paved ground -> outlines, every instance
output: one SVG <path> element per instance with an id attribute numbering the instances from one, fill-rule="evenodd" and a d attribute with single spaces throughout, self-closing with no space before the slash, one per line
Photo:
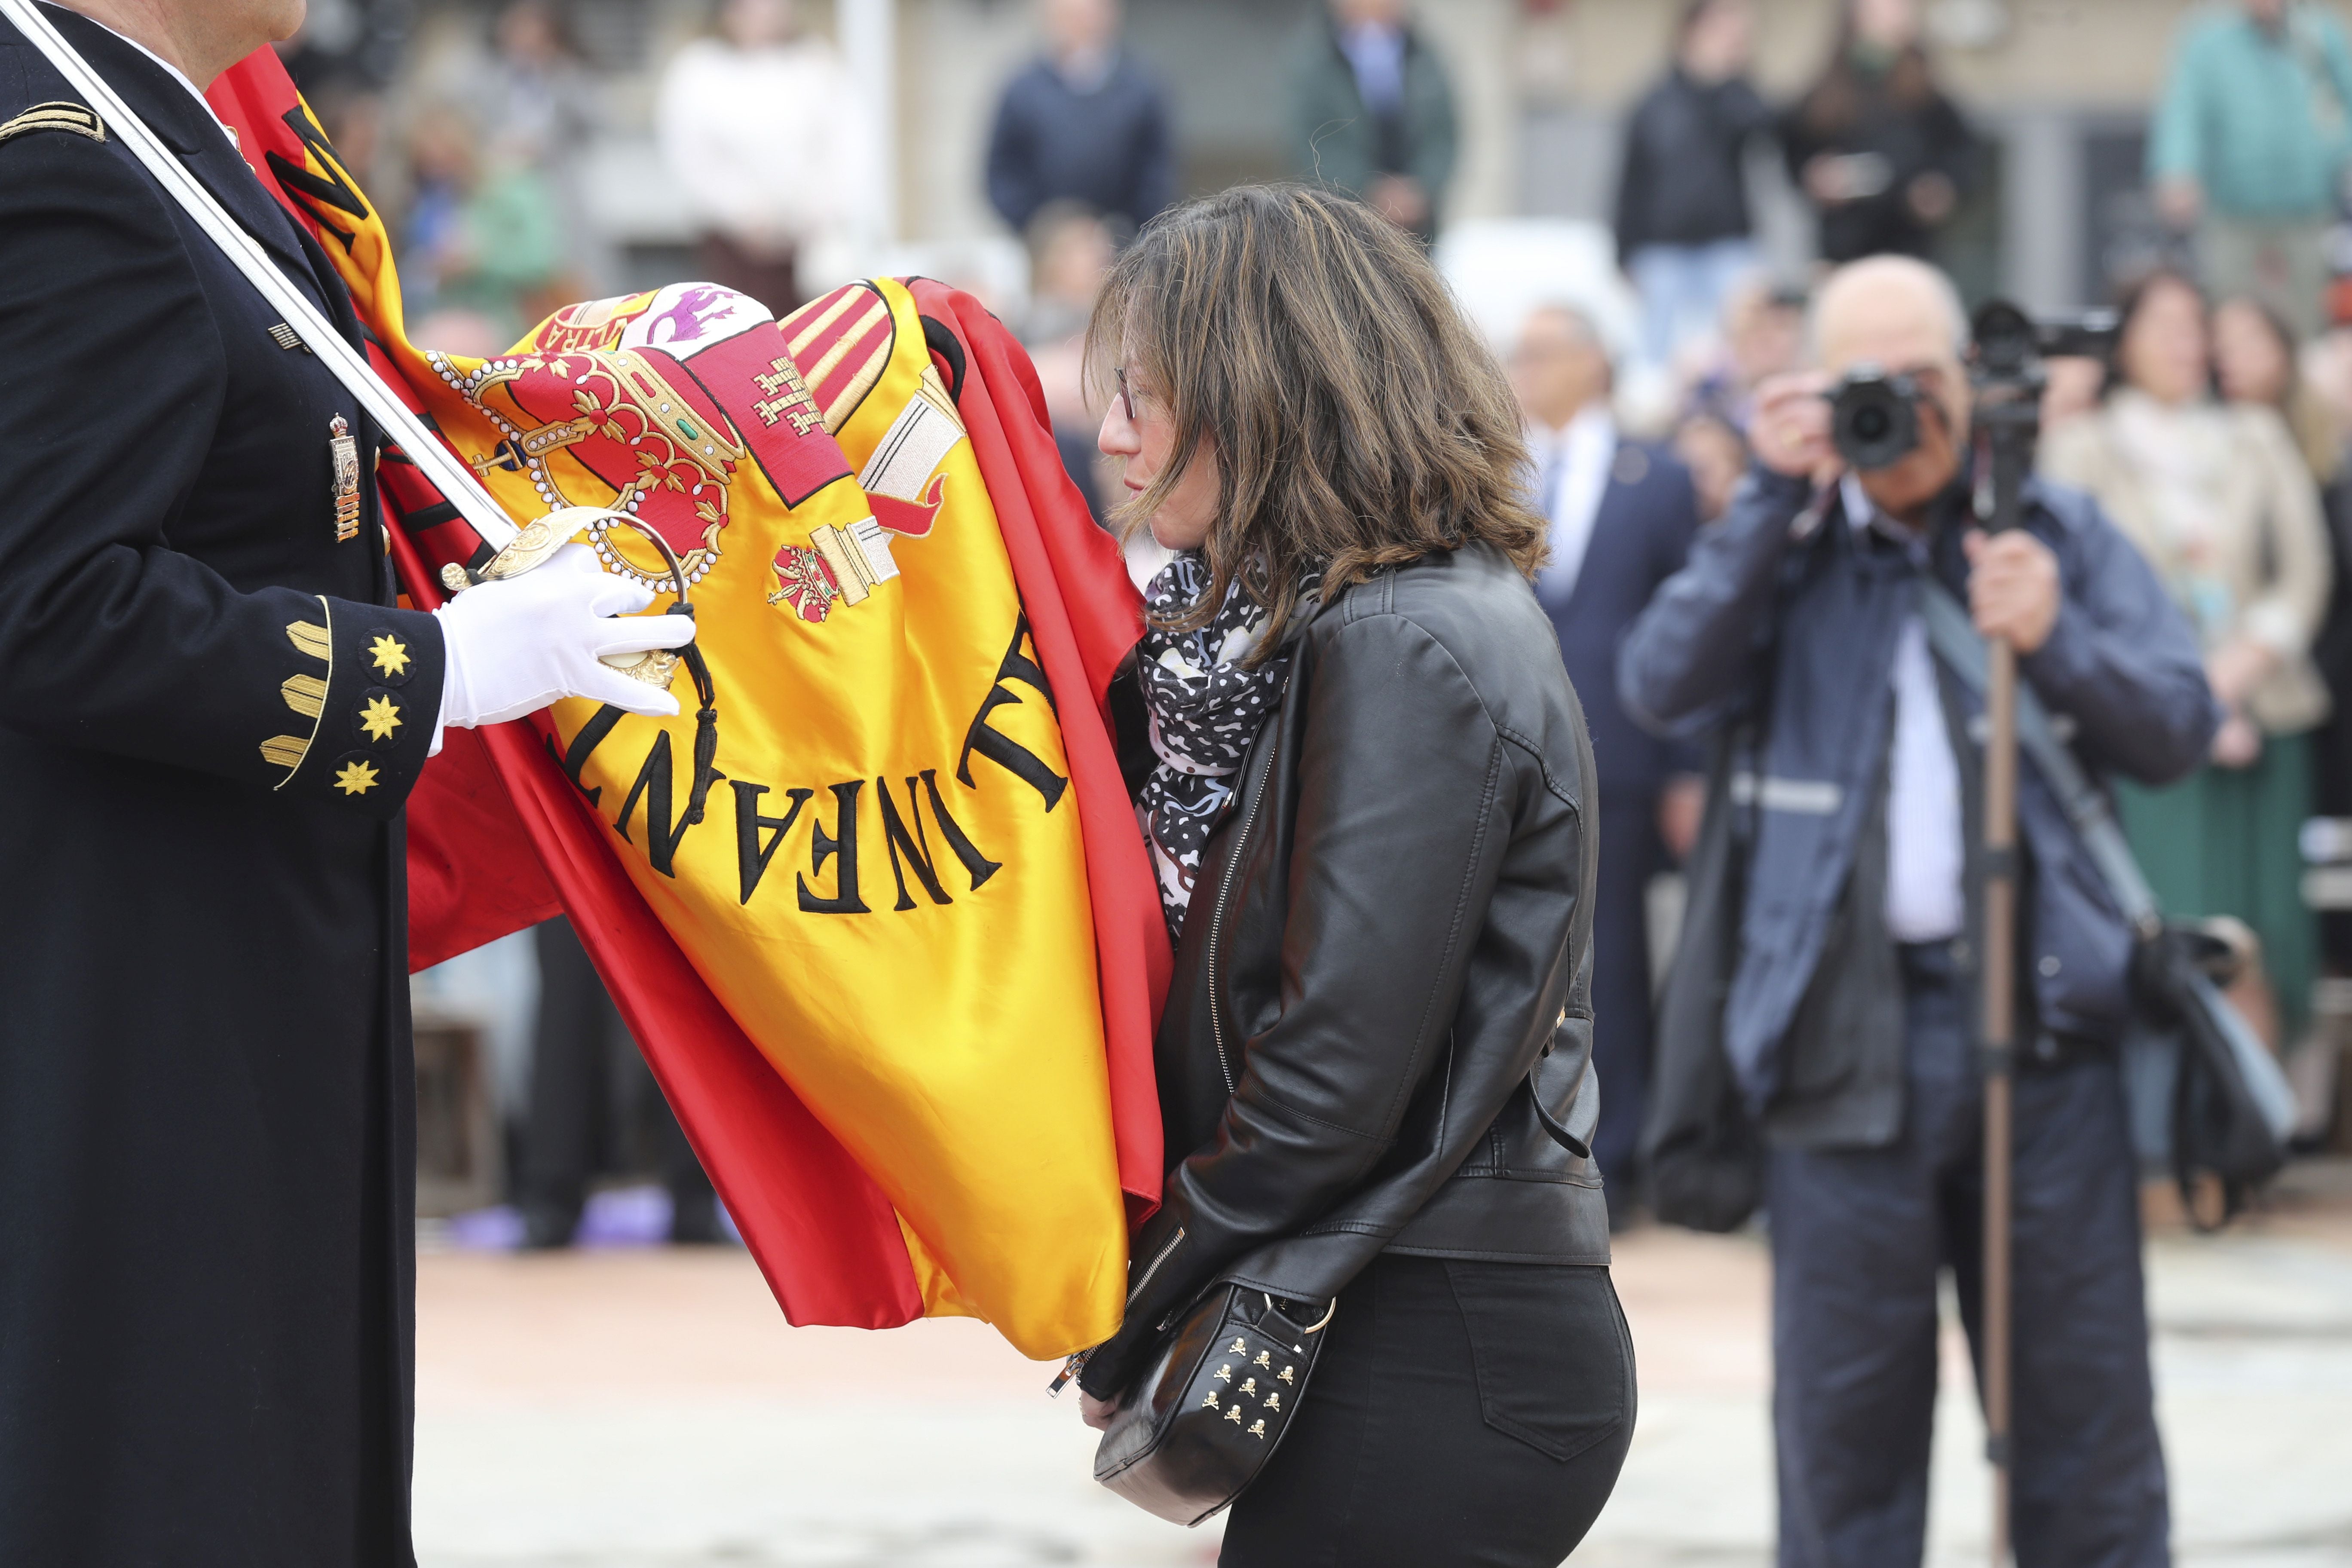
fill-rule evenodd
<path id="1" fill-rule="evenodd" d="M 1145 1568 L 1213 1563 L 1215 1532 L 1162 1526 L 1090 1483 L 1091 1434 L 1042 1391 L 1050 1370 L 1024 1361 L 981 1326 L 943 1321 L 882 1334 L 786 1328 L 741 1252 L 637 1252 L 531 1258 L 430 1254 L 420 1262 L 416 1510 L 422 1568 L 975 1568 L 1059 1563 Z M 2352 1177 L 2321 1170 L 2270 1215 L 2215 1239 L 2160 1230 L 2150 1248 L 2158 1364 L 2181 1562 L 2201 1568 L 2352 1568 Z M 1642 1361 L 1642 1423 L 1618 1493 L 1576 1562 L 1609 1568 L 1748 1568 L 1770 1562 L 1764 1254 L 1755 1242 L 1648 1231 L 1624 1240 L 1616 1270 Z M 1984 1489 L 1964 1360 L 1948 1342 L 1933 1527 L 1935 1568 L 1983 1562 Z"/>

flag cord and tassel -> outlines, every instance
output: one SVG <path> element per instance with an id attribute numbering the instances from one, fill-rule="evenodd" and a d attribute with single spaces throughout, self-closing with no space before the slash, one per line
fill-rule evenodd
<path id="1" fill-rule="evenodd" d="M 689 643 L 681 652 L 697 690 L 698 701 L 694 754 L 694 773 L 684 818 L 684 826 L 698 825 L 704 820 L 710 786 L 721 776 L 714 766 L 718 735 L 715 688 L 706 662 L 698 647 Z M 677 609 L 691 616 L 691 606 L 681 602 Z"/>
<path id="2" fill-rule="evenodd" d="M 696 689 L 698 700 L 693 775 L 682 826 L 697 826 L 705 819 L 709 789 L 720 775 L 715 768 L 718 731 L 714 681 L 699 645 L 690 642 L 677 651 L 677 659 L 685 663 Z M 687 575 L 674 548 L 650 523 L 632 514 L 616 510 L 604 514 L 614 521 L 625 522 L 655 545 L 664 561 L 678 601 L 670 612 L 693 619 L 697 612 L 690 600 Z"/>

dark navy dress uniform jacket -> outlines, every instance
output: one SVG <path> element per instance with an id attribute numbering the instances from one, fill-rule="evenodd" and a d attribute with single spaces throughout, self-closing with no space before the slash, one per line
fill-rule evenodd
<path id="1" fill-rule="evenodd" d="M 369 480 L 375 449 L 358 406 L 313 354 L 272 339 L 278 317 L 28 43 L 0 23 L 0 1563 L 233 1563 L 275 1568 L 408 1563 L 413 1218 L 402 804 L 433 736 L 444 671 L 436 623 L 396 605 Z M 326 257 L 290 222 L 187 88 L 131 46 L 80 17 L 52 9 L 58 27 L 350 339 L 358 330 Z M 359 514 L 338 514 L 335 422 L 359 445 Z"/>

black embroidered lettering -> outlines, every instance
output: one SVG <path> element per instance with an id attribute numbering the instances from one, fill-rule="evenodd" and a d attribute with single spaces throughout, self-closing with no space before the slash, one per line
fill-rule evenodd
<path id="1" fill-rule="evenodd" d="M 650 866 L 663 876 L 675 877 L 673 867 L 677 850 L 696 818 L 687 816 L 673 825 L 670 811 L 672 791 L 670 739 L 667 731 L 659 731 L 615 822 L 615 829 L 625 840 L 631 841 L 627 826 L 641 795 L 646 800 L 646 851 Z"/>
<path id="2" fill-rule="evenodd" d="M 589 805 L 593 807 L 601 800 L 601 786 L 590 788 L 582 785 L 581 774 L 588 759 L 625 715 L 623 710 L 605 704 L 580 730 L 560 759 L 562 768 L 576 787 L 581 789 Z M 552 740 L 547 742 L 551 752 Z"/>
<path id="3" fill-rule="evenodd" d="M 362 196 L 341 172 L 341 162 L 325 135 L 299 104 L 284 114 L 283 119 L 327 172 L 324 179 L 273 151 L 267 154 L 267 161 L 289 200 L 310 214 L 324 232 L 332 236 L 349 251 L 354 241 L 355 232 L 338 226 L 321 208 L 331 208 L 364 223 L 372 213 Z"/>
<path id="4" fill-rule="evenodd" d="M 969 763 L 975 751 L 1037 790 L 1048 812 L 1055 808 L 1066 789 L 1068 781 L 1027 748 L 988 725 L 989 715 L 999 707 L 1024 701 L 1005 682 L 1018 679 L 1036 690 L 1057 714 L 1050 685 L 1042 668 L 1022 650 L 1030 636 L 1025 615 L 1017 618 L 1013 638 L 989 692 L 969 729 L 957 772 L 959 782 L 975 788 Z"/>
<path id="5" fill-rule="evenodd" d="M 836 897 L 821 899 L 813 891 L 805 877 L 797 878 L 800 910 L 805 912 L 859 914 L 871 912 L 859 894 L 857 854 L 857 801 L 865 780 L 859 779 L 830 786 L 837 800 L 835 832 L 828 834 L 820 820 L 813 820 L 813 851 L 810 875 L 823 876 L 826 860 L 837 856 Z"/>
<path id="6" fill-rule="evenodd" d="M 925 769 L 920 776 L 934 818 L 940 827 L 943 837 L 967 871 L 971 889 L 975 891 L 1002 868 L 1002 864 L 989 859 L 977 847 L 946 809 L 936 782 L 936 770 Z M 914 780 L 909 779 L 910 805 Z"/>
<path id="7" fill-rule="evenodd" d="M 764 816 L 759 811 L 760 796 L 769 792 L 769 786 L 732 779 L 730 785 L 735 796 L 739 865 L 740 903 L 747 904 L 756 889 L 771 860 L 814 791 L 805 788 L 791 788 L 787 793 L 791 805 L 782 817 Z M 763 830 L 770 835 L 763 845 L 759 838 Z"/>
<path id="8" fill-rule="evenodd" d="M 917 907 L 908 889 L 900 853 L 911 866 L 919 883 L 935 904 L 945 905 L 953 902 L 939 879 L 916 794 L 918 779 L 909 775 L 906 781 L 913 826 L 911 836 L 896 805 L 884 778 L 875 780 L 898 898 L 893 909 L 901 912 Z"/>

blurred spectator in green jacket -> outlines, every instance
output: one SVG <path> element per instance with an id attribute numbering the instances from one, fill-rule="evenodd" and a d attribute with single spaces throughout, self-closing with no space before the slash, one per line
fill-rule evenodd
<path id="1" fill-rule="evenodd" d="M 1443 65 L 1407 18 L 1404 0 L 1330 0 L 1328 17 L 1311 21 L 1297 47 L 1291 68 L 1293 149 L 1299 177 L 1349 190 L 1425 242 L 1433 237 L 1457 159 L 1457 126 L 1453 94 Z"/>
<path id="2" fill-rule="evenodd" d="M 2352 47 L 2335 16 L 2302 0 L 2235 0 L 2200 14 L 2185 26 L 2148 141 L 2148 174 L 2162 215 L 2179 228 L 2196 230 L 2200 278 L 2210 294 L 2256 298 L 2280 312 L 2301 336 L 2309 336 L 2324 326 L 2323 303 L 2327 279 L 2324 236 L 2338 206 L 2338 184 L 2352 149 Z"/>
<path id="3" fill-rule="evenodd" d="M 418 114 L 408 137 L 415 195 L 403 227 L 398 263 L 415 341 L 446 353 L 498 353 L 562 301 L 550 294 L 564 263 L 564 230 L 560 203 L 546 179 L 529 161 L 495 147 L 483 153 L 474 120 L 457 105 L 436 105 Z"/>

